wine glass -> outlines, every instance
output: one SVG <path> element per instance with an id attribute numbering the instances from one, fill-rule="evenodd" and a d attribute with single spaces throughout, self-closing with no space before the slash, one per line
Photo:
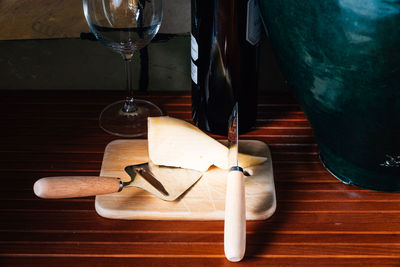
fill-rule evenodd
<path id="1" fill-rule="evenodd" d="M 134 52 L 146 46 L 158 32 L 162 20 L 163 6 L 163 0 L 83 0 L 83 8 L 86 20 L 91 30 L 99 41 L 121 55 L 125 62 L 126 81 L 128 93 L 126 99 L 111 104 L 104 108 L 100 115 L 99 124 L 102 129 L 111 134 L 124 137 L 136 137 L 147 133 L 147 118 L 151 116 L 158 116 L 162 115 L 162 111 L 157 106 L 150 102 L 145 100 L 140 100 L 133 97 L 133 91 L 131 73 L 131 64 Z"/>

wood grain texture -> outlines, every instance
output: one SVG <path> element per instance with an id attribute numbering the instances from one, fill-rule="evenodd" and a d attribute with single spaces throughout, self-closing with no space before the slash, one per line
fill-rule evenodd
<path id="1" fill-rule="evenodd" d="M 164 170 L 155 168 L 150 164 L 150 168 L 153 173 L 170 194 L 169 196 L 164 196 L 139 175 L 134 180 L 129 186 L 119 193 L 96 196 L 95 207 L 98 214 L 106 218 L 127 219 L 136 220 L 140 219 L 151 220 L 223 220 L 224 216 L 226 189 L 228 171 L 213 167 L 203 173 L 191 170 L 180 169 L 176 170 Z M 260 220 L 269 218 L 274 212 L 276 208 L 276 198 L 271 159 L 261 164 L 244 168 L 253 175 L 245 178 L 246 196 L 246 220 Z M 115 140 L 107 145 L 104 155 L 100 175 L 120 177 L 124 181 L 129 181 L 131 177 L 123 170 L 128 164 L 139 164 L 149 161 L 148 154 L 147 140 L 143 139 L 135 140 L 122 140 Z M 263 142 L 252 140 L 239 140 L 240 151 L 247 154 L 271 158 L 268 146 Z M 182 198 L 177 197 L 183 194 Z"/>
<path id="2" fill-rule="evenodd" d="M 43 198 L 50 199 L 71 198 L 92 196 L 104 194 L 108 194 L 117 192 L 123 187 L 118 177 L 87 176 L 53 176 L 51 177 L 44 177 L 35 182 L 33 189 L 36 196 Z"/>
<path id="3" fill-rule="evenodd" d="M 235 170 L 233 171 L 229 171 L 226 186 L 225 209 L 224 232 L 224 249 L 226 258 L 233 262 L 237 262 L 243 259 L 246 247 L 246 209 L 245 186 L 243 170 Z"/>
<path id="4" fill-rule="evenodd" d="M 33 195 L 32 186 L 38 178 L 48 176 L 75 175 L 99 175 L 105 146 L 115 138 L 98 129 L 97 116 L 105 105 L 124 96 L 124 92 L 102 92 L 94 91 L 0 91 L 1 130 L 0 135 L 0 266 L 7 266 L 122 266 L 126 265 L 139 266 L 227 266 L 234 265 L 225 259 L 223 245 L 223 221 L 130 221 L 105 219 L 97 215 L 94 209 L 94 197 L 59 200 L 42 200 Z M 289 94 L 271 93 L 259 97 L 259 115 L 255 129 L 240 137 L 244 139 L 261 140 L 269 145 L 272 154 L 277 201 L 277 212 L 268 220 L 247 222 L 247 244 L 245 258 L 235 266 L 400 266 L 400 195 L 395 193 L 383 193 L 370 191 L 343 184 L 331 176 L 322 166 L 318 157 L 318 147 L 315 142 L 310 125 L 293 98 Z M 138 95 L 157 104 L 169 115 L 191 121 L 190 95 L 179 93 L 156 93 L 152 95 Z"/>

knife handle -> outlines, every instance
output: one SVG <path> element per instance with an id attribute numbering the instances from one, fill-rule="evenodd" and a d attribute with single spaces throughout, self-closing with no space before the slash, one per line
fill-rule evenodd
<path id="1" fill-rule="evenodd" d="M 245 195 L 244 176 L 242 171 L 238 170 L 233 170 L 228 173 L 226 190 L 225 211 L 224 240 L 224 245 L 225 255 L 228 260 L 234 262 L 240 261 L 244 257 L 246 244 L 246 216 Z"/>
<path id="2" fill-rule="evenodd" d="M 122 183 L 119 178 L 98 176 L 60 176 L 56 177 L 48 177 L 42 178 L 36 181 L 33 187 L 34 192 L 38 197 L 43 198 L 52 199 L 63 198 L 84 197 L 117 192 L 121 189 Z"/>

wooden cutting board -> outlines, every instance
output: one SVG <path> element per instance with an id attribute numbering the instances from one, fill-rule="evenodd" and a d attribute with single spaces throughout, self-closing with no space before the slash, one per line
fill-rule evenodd
<path id="1" fill-rule="evenodd" d="M 173 220 L 224 220 L 225 191 L 227 171 L 212 166 L 188 191 L 175 201 L 165 201 L 160 199 L 140 188 L 134 187 L 127 187 L 118 193 L 96 196 L 95 205 L 96 210 L 99 215 L 107 218 L 118 219 Z M 240 140 L 239 147 L 240 152 L 269 157 L 267 161 L 263 164 L 245 169 L 253 175 L 245 177 L 246 207 L 246 220 L 261 220 L 269 218 L 274 212 L 276 208 L 276 199 L 271 156 L 269 148 L 264 142 L 252 140 Z M 100 175 L 118 177 L 124 180 L 129 180 L 128 176 L 124 171 L 124 166 L 142 163 L 149 161 L 147 147 L 147 140 L 137 139 L 133 140 L 115 140 L 108 144 L 105 151 Z"/>

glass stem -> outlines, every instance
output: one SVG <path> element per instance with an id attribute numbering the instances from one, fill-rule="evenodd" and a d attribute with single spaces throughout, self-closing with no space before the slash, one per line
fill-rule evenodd
<path id="1" fill-rule="evenodd" d="M 127 89 L 128 93 L 127 97 L 126 97 L 123 109 L 123 112 L 128 113 L 134 113 L 137 109 L 134 99 L 133 94 L 134 94 L 133 90 L 132 79 L 132 60 L 133 54 L 124 54 L 123 57 L 125 64 L 126 84 Z"/>

